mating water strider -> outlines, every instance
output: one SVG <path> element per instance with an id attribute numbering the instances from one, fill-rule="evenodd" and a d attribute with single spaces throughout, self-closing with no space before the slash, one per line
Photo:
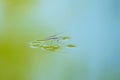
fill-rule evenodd
<path id="1" fill-rule="evenodd" d="M 48 37 L 44 39 L 38 40 L 37 40 L 30 42 L 30 47 L 33 48 L 41 48 L 43 50 L 51 51 L 55 51 L 64 47 L 66 47 L 70 48 L 77 47 L 73 44 L 65 44 L 65 40 L 69 40 L 72 39 L 68 36 L 60 36 L 61 33 L 57 34 L 56 34 Z"/>

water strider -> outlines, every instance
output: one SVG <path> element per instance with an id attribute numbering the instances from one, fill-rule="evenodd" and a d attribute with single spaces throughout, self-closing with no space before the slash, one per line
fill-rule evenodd
<path id="1" fill-rule="evenodd" d="M 74 44 L 65 44 L 64 40 L 68 40 L 72 39 L 68 36 L 60 36 L 61 33 L 53 35 L 41 40 L 37 40 L 30 42 L 30 47 L 33 48 L 41 48 L 42 50 L 51 51 L 55 51 L 62 48 L 63 47 L 73 48 L 76 47 Z"/>

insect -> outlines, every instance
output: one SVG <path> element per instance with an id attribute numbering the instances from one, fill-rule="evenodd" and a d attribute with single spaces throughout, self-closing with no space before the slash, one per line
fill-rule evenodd
<path id="1" fill-rule="evenodd" d="M 60 33 L 53 35 L 48 37 L 45 39 L 46 41 L 51 40 L 59 40 L 60 38 L 58 35 L 62 34 Z"/>
<path id="2" fill-rule="evenodd" d="M 63 36 L 59 35 L 62 33 L 58 33 L 58 34 L 53 35 L 41 40 L 36 40 L 31 42 L 30 45 L 31 48 L 39 48 L 49 51 L 55 51 L 61 48 L 62 47 L 66 46 L 67 47 L 72 47 L 75 45 L 70 46 L 72 45 L 66 45 L 64 41 L 64 40 L 68 40 L 71 38 L 67 36 Z"/>

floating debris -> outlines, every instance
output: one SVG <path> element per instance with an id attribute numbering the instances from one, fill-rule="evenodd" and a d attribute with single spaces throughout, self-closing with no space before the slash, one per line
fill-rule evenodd
<path id="1" fill-rule="evenodd" d="M 68 36 L 62 36 L 55 35 L 51 36 L 46 38 L 47 39 L 40 40 L 36 40 L 31 42 L 30 45 L 31 48 L 40 48 L 47 51 L 53 51 L 53 52 L 58 50 L 61 49 L 61 48 L 66 46 L 65 42 L 62 40 L 68 40 L 71 38 Z M 72 48 L 77 47 L 75 45 L 71 44 L 67 44 L 67 47 Z"/>

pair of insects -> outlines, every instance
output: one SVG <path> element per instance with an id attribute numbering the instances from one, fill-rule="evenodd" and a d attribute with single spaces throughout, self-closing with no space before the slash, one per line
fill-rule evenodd
<path id="1" fill-rule="evenodd" d="M 57 34 L 56 34 L 48 37 L 42 40 L 38 40 L 32 41 L 30 46 L 32 47 L 30 48 L 40 48 L 50 51 L 54 51 L 58 49 L 59 49 L 64 46 L 71 47 L 76 47 L 74 45 L 70 44 L 66 45 L 63 41 L 64 40 L 68 40 L 71 38 L 67 36 L 59 36 L 61 33 Z"/>

